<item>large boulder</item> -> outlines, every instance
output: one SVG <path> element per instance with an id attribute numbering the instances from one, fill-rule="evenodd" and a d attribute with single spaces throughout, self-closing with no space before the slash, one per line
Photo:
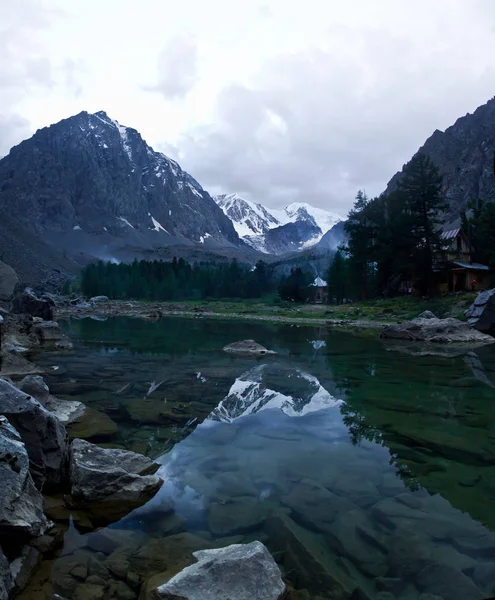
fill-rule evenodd
<path id="1" fill-rule="evenodd" d="M 223 349 L 225 352 L 239 355 L 258 356 L 273 355 L 277 353 L 267 349 L 253 340 L 244 340 L 242 341 L 234 342 L 225 346 Z"/>
<path id="2" fill-rule="evenodd" d="M 25 445 L 30 461 L 30 471 L 37 486 L 47 491 L 59 488 L 64 484 L 67 472 L 68 447 L 67 436 L 64 425 L 60 423 L 56 416 L 44 408 L 36 399 L 17 388 L 7 381 L 0 379 L 0 414 L 4 414 L 19 433 Z"/>
<path id="3" fill-rule="evenodd" d="M 15 288 L 19 281 L 17 274 L 13 268 L 1 261 L 0 262 L 0 302 L 10 302 L 14 294 Z"/>
<path id="4" fill-rule="evenodd" d="M 248 544 L 234 544 L 221 549 L 202 550 L 196 551 L 194 555 L 198 562 L 185 568 L 166 583 L 158 587 L 154 592 L 154 599 L 159 600 L 180 598 L 186 600 L 203 600 L 208 597 L 217 600 L 280 600 L 285 593 L 286 587 L 282 579 L 280 571 L 274 560 L 264 545 L 258 541 Z"/>
<path id="5" fill-rule="evenodd" d="M 31 288 L 26 288 L 24 291 L 14 297 L 12 303 L 12 311 L 19 314 L 28 314 L 34 317 L 38 317 L 46 321 L 53 321 L 53 309 L 54 303 L 46 298 L 39 298 Z"/>
<path id="6" fill-rule="evenodd" d="M 381 334 L 382 339 L 394 339 L 438 343 L 491 343 L 495 342 L 495 338 L 471 328 L 469 324 L 454 318 L 441 319 L 428 317 L 430 318 L 417 318 L 406 322 L 390 325 L 384 328 Z"/>
<path id="7" fill-rule="evenodd" d="M 52 346 L 59 349 L 72 349 L 73 345 L 69 339 L 65 335 L 56 321 L 49 320 L 49 321 L 35 319 L 33 330 L 40 344 L 44 346 Z"/>
<path id="8" fill-rule="evenodd" d="M 9 423 L 6 417 L 0 416 L 0 536 L 15 536 L 22 534 L 29 536 L 38 536 L 43 534 L 48 527 L 48 523 L 43 513 L 43 498 L 35 486 L 29 471 L 29 460 L 26 448 L 19 434 Z M 0 559 L 0 573 L 2 568 Z"/>
<path id="9" fill-rule="evenodd" d="M 28 375 L 18 385 L 19 389 L 32 396 L 39 402 L 49 411 L 53 413 L 62 424 L 67 425 L 72 423 L 81 418 L 86 413 L 86 408 L 84 404 L 78 401 L 74 401 L 59 399 L 51 395 L 48 387 L 43 378 L 39 375 Z"/>
<path id="10" fill-rule="evenodd" d="M 495 333 L 495 289 L 491 289 L 480 293 L 473 303 L 465 313 L 465 315 L 470 325 L 479 331 L 492 334 Z"/>
<path id="11" fill-rule="evenodd" d="M 160 466 L 147 457 L 128 451 L 116 449 L 105 449 L 80 439 L 75 439 L 71 444 L 70 461 L 71 505 L 88 511 L 97 520 L 114 521 L 150 499 L 163 484 L 163 480 L 154 474 Z"/>

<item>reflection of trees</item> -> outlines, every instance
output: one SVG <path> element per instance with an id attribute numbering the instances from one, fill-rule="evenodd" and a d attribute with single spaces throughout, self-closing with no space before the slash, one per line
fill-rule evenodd
<path id="1" fill-rule="evenodd" d="M 479 374 L 484 372 L 490 382 L 495 358 L 493 349 L 477 350 L 476 358 L 471 352 L 470 357 L 410 356 L 381 350 L 379 342 L 372 344 L 362 342 L 367 352 L 353 350 L 346 357 L 344 352 L 326 356 L 337 384 L 346 391 L 346 403 L 340 409 L 353 444 L 359 444 L 366 440 L 386 447 L 390 454 L 390 463 L 396 467 L 397 474 L 409 489 L 425 488 L 431 493 L 439 493 L 454 506 L 470 514 L 474 518 L 495 529 L 495 514 L 485 499 L 493 497 L 493 468 L 495 421 L 495 407 L 493 403 L 493 389 Z"/>

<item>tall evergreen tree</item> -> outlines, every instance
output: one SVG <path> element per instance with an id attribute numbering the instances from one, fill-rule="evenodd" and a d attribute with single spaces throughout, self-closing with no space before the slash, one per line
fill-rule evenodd
<path id="1" fill-rule="evenodd" d="M 433 295 L 433 265 L 436 253 L 442 249 L 441 228 L 441 215 L 447 206 L 442 193 L 442 179 L 436 166 L 428 156 L 419 152 L 408 164 L 404 169 L 402 178 L 398 181 L 397 190 L 397 196 L 402 205 L 404 217 L 404 228 L 408 230 L 414 267 L 418 277 L 421 291 L 429 296 Z"/>
<path id="2" fill-rule="evenodd" d="M 328 293 L 329 301 L 335 298 L 336 304 L 342 304 L 344 298 L 348 296 L 348 291 L 349 287 L 348 280 L 348 271 L 345 257 L 340 249 L 338 249 L 328 270 L 327 279 Z"/>

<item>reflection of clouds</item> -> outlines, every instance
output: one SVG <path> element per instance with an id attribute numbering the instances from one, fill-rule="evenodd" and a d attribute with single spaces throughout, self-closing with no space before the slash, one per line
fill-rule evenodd
<path id="1" fill-rule="evenodd" d="M 236 379 L 226 396 L 207 418 L 210 420 L 227 422 L 268 409 L 277 409 L 292 417 L 301 416 L 331 407 L 339 406 L 343 402 L 335 398 L 322 386 L 317 378 L 296 368 L 280 374 L 284 387 L 290 388 L 283 391 L 275 389 L 274 381 L 266 381 L 273 373 L 271 365 L 263 364 L 248 371 Z M 287 379 L 290 379 L 290 383 L 287 387 Z"/>

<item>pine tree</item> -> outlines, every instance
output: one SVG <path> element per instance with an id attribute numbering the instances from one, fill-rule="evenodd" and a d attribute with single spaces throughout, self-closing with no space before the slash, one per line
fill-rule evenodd
<path id="1" fill-rule="evenodd" d="M 403 222 L 405 228 L 410 232 L 409 236 L 411 244 L 412 260 L 416 274 L 419 278 L 420 290 L 429 296 L 433 295 L 433 265 L 436 253 L 442 249 L 441 228 L 441 213 L 447 208 L 442 192 L 442 179 L 436 166 L 427 155 L 419 153 L 408 164 L 404 169 L 402 178 L 398 181 L 397 188 L 398 199 L 402 204 L 403 211 L 405 218 Z"/>

